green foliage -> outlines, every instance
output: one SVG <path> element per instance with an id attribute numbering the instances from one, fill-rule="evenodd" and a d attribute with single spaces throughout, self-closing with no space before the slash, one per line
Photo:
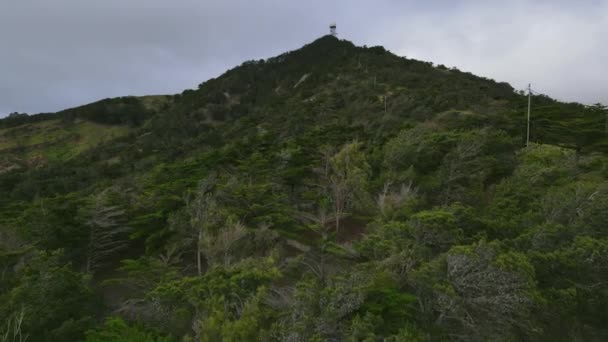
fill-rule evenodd
<path id="1" fill-rule="evenodd" d="M 14 115 L 0 121 L 0 333 L 29 340 L 150 341 L 296 341 L 606 340 L 607 274 L 608 168 L 605 107 L 562 103 L 543 96 L 533 96 L 532 144 L 524 149 L 526 98 L 507 85 L 447 67 L 395 56 L 381 47 L 359 47 L 327 35 L 300 49 L 267 60 L 249 61 L 176 96 L 128 97 L 109 99 L 54 114 Z"/>
<path id="2" fill-rule="evenodd" d="M 347 215 L 348 211 L 355 209 L 364 210 L 369 201 L 366 190 L 370 173 L 370 168 L 366 160 L 365 156 L 360 150 L 361 146 L 360 143 L 355 142 L 343 146 L 339 151 L 332 156 L 330 155 L 331 151 L 327 149 L 324 152 L 325 157 L 324 164 L 324 168 L 321 172 L 324 183 L 324 193 L 321 195 L 331 199 L 331 203 L 336 224 L 336 231 L 340 232 L 340 222 L 341 218 Z"/>
<path id="3" fill-rule="evenodd" d="M 398 180 L 403 180 L 399 173 L 407 171 L 410 168 L 414 168 L 415 174 L 411 176 L 416 176 L 415 180 L 423 181 L 423 176 L 436 170 L 443 157 L 454 143 L 456 136 L 452 133 L 437 132 L 433 127 L 427 127 L 424 125 L 419 125 L 414 128 L 401 131 L 396 137 L 388 141 L 385 147 L 385 156 L 384 165 L 389 171 L 397 173 L 395 176 Z"/>
<path id="4" fill-rule="evenodd" d="M 0 328 L 0 337 L 3 342 L 8 341 L 18 342 L 22 342 L 27 340 L 29 336 L 28 334 L 22 331 L 22 326 L 24 318 L 24 311 L 23 309 L 20 311 L 15 313 L 6 320 L 6 324 Z"/>
<path id="5" fill-rule="evenodd" d="M 121 252 L 128 247 L 128 237 L 130 229 L 126 224 L 125 211 L 120 205 L 125 202 L 125 194 L 117 189 L 110 188 L 105 190 L 91 198 L 87 204 L 81 210 L 81 215 L 84 216 L 84 221 L 89 231 L 89 238 L 86 257 L 86 271 L 91 272 L 105 265 L 110 258 Z"/>
<path id="6" fill-rule="evenodd" d="M 444 157 L 439 171 L 443 186 L 443 197 L 444 203 L 450 203 L 456 201 L 472 203 L 476 203 L 486 186 L 511 173 L 514 167 L 514 146 L 510 138 L 505 132 L 486 129 L 481 129 L 462 136 L 456 147 Z"/>
<path id="7" fill-rule="evenodd" d="M 19 282 L 9 291 L 0 295 L 0 300 L 3 304 L 0 308 L 0 321 L 8 321 L 10 316 L 20 312 L 23 317 L 21 324 L 21 331 L 33 340 L 52 341 L 76 340 L 81 338 L 86 330 L 92 325 L 92 317 L 97 311 L 98 302 L 88 284 L 89 280 L 86 275 L 72 270 L 70 265 L 63 263 L 61 253 L 57 252 L 50 253 L 36 252 L 26 263 L 18 275 Z"/>
<path id="8" fill-rule="evenodd" d="M 418 245 L 429 248 L 432 253 L 437 253 L 445 250 L 451 246 L 460 244 L 463 236 L 462 231 L 457 225 L 456 217 L 449 211 L 439 209 L 437 210 L 422 211 L 412 216 L 410 225 L 412 228 L 411 233 L 413 238 Z"/>
<path id="9" fill-rule="evenodd" d="M 177 339 L 158 333 L 151 329 L 145 329 L 141 327 L 128 325 L 124 320 L 119 317 L 108 317 L 104 323 L 104 325 L 94 330 L 87 331 L 85 341 L 88 342 L 167 342 L 177 341 Z"/>
<path id="10" fill-rule="evenodd" d="M 150 106 L 146 106 L 145 98 L 126 97 L 111 99 L 106 99 L 90 104 L 78 108 L 68 109 L 57 114 L 64 120 L 69 121 L 77 119 L 83 119 L 106 124 L 126 124 L 135 126 L 140 125 L 152 114 L 154 113 L 156 108 L 150 108 Z M 160 98 L 158 102 L 162 103 L 167 100 Z"/>
<path id="11" fill-rule="evenodd" d="M 402 326 L 404 322 L 413 320 L 415 309 L 416 298 L 414 295 L 400 291 L 399 287 L 391 275 L 381 273 L 376 276 L 371 285 L 367 288 L 365 301 L 359 310 L 367 317 L 369 315 L 380 318 L 380 322 L 376 323 L 374 329 L 382 334 L 388 334 L 397 333 Z"/>
<path id="12" fill-rule="evenodd" d="M 121 284 L 139 293 L 145 293 L 155 287 L 159 284 L 177 279 L 180 275 L 176 266 L 172 265 L 171 255 L 168 253 L 165 258 L 162 257 L 156 258 L 148 256 L 143 256 L 137 259 L 123 259 L 118 270 L 124 273 L 124 277 L 111 278 L 104 282 L 106 285 Z"/>
<path id="13" fill-rule="evenodd" d="M 203 328 L 208 325 L 217 326 L 209 331 L 199 330 L 205 333 L 221 332 L 223 323 L 241 327 L 241 334 L 253 334 L 251 324 L 257 324 L 256 312 L 262 309 L 261 315 L 267 314 L 263 308 L 258 308 L 255 303 L 266 285 L 279 277 L 280 273 L 271 259 L 249 259 L 228 267 L 218 266 L 201 277 L 186 277 L 176 280 L 161 283 L 146 294 L 147 300 L 160 305 L 163 313 L 170 321 L 163 322 L 164 326 L 170 323 L 169 330 L 179 330 L 183 322 L 171 320 L 183 308 L 187 309 L 187 313 L 181 311 L 182 319 L 195 319 L 194 324 Z M 265 324 L 269 324 L 264 318 L 258 318 L 263 320 Z"/>
<path id="14" fill-rule="evenodd" d="M 532 124 L 535 128 L 533 137 L 535 141 L 543 142 L 587 152 L 599 150 L 605 152 L 606 144 L 606 132 L 605 128 L 606 116 L 606 108 L 600 104 L 587 108 L 580 104 L 568 104 L 558 103 L 554 101 L 548 101 L 549 103 L 539 108 Z"/>
<path id="15" fill-rule="evenodd" d="M 495 244 L 487 244 L 483 241 L 475 245 L 454 247 L 439 259 L 423 265 L 415 276 L 419 294 L 432 311 L 427 312 L 439 327 L 446 329 L 447 335 L 464 339 L 473 339 L 516 338 L 522 331 L 532 335 L 536 332 L 532 315 L 535 306 L 541 301 L 535 288 L 533 269 L 525 255 L 511 252 L 501 253 L 500 247 Z"/>
<path id="16" fill-rule="evenodd" d="M 254 297 L 247 301 L 242 309 L 239 319 L 231 320 L 221 311 L 215 311 L 212 313 L 199 324 L 202 328 L 200 339 L 202 341 L 215 341 L 219 340 L 239 342 L 240 341 L 267 340 L 270 335 L 269 328 L 276 315 L 270 308 L 266 306 L 263 300 L 267 297 L 267 292 L 264 288 L 260 288 Z"/>

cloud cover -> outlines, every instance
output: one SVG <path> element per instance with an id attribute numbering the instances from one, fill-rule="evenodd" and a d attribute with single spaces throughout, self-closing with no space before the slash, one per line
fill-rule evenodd
<path id="1" fill-rule="evenodd" d="M 608 101 L 608 0 L 556 1 L 536 0 L 490 1 L 410 1 L 384 0 L 370 1 L 336 0 L 287 1 L 275 0 L 113 0 L 93 1 L 71 0 L 0 0 L 0 116 L 15 111 L 32 113 L 56 111 L 104 98 L 117 96 L 178 93 L 247 60 L 270 57 L 299 47 L 327 33 L 329 22 L 337 21 L 339 36 L 360 45 L 382 45 L 399 55 L 430 61 L 509 83 L 517 89 L 524 89 L 529 81 L 536 90 L 562 100 L 589 103 Z"/>

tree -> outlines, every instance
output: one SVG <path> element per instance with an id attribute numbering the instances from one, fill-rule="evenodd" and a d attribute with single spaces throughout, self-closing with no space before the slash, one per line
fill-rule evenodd
<path id="1" fill-rule="evenodd" d="M 461 189 L 466 187 L 467 183 L 461 184 L 467 182 L 471 176 L 477 175 L 485 171 L 480 163 L 475 163 L 475 159 L 482 152 L 483 142 L 476 139 L 470 139 L 459 142 L 455 149 L 446 155 L 442 164 L 441 173 L 441 180 L 445 185 L 444 196 L 444 204 L 450 204 L 455 198 L 458 199 L 454 194 L 456 186 Z"/>
<path id="2" fill-rule="evenodd" d="M 448 204 L 454 201 L 467 202 L 476 202 L 487 183 L 506 174 L 510 173 L 514 165 L 513 145 L 510 137 L 503 131 L 498 131 L 485 128 L 463 134 L 456 147 L 444 156 L 439 171 L 440 179 L 443 184 L 443 204 Z"/>
<path id="3" fill-rule="evenodd" d="M 223 329 L 236 328 L 240 325 L 259 324 L 268 325 L 272 323 L 262 317 L 268 314 L 263 312 L 261 317 L 253 317 L 249 314 L 256 316 L 255 312 L 249 311 L 257 307 L 265 311 L 262 305 L 258 305 L 254 302 L 263 300 L 265 291 L 268 285 L 279 278 L 281 274 L 272 258 L 248 258 L 228 266 L 218 265 L 201 276 L 185 277 L 159 284 L 156 288 L 148 293 L 148 297 L 168 313 L 167 318 L 172 320 L 174 324 L 184 325 L 184 321 L 193 323 L 189 326 L 193 329 L 196 341 L 217 341 L 219 337 L 238 336 L 242 333 L 248 335 L 256 331 L 260 331 L 262 326 L 248 328 L 240 332 L 233 331 L 229 333 Z M 179 313 L 184 317 L 176 322 L 174 318 Z"/>
<path id="4" fill-rule="evenodd" d="M 330 229 L 330 223 L 336 219 L 328 211 L 327 204 L 323 200 L 317 209 L 317 214 L 311 214 L 304 212 L 299 214 L 303 221 L 307 224 L 307 228 L 315 233 L 320 235 L 321 239 L 319 248 L 318 249 L 319 254 L 318 258 L 313 255 L 317 248 L 315 248 L 311 251 L 310 256 L 304 255 L 300 261 L 303 264 L 309 268 L 318 278 L 324 285 L 326 278 L 326 270 L 327 248 L 329 247 L 331 234 Z"/>
<path id="5" fill-rule="evenodd" d="M 593 104 L 590 109 L 594 114 L 599 115 L 603 115 L 605 118 L 604 131 L 605 135 L 608 135 L 608 106 L 604 105 L 603 104 L 598 102 L 598 103 Z"/>
<path id="6" fill-rule="evenodd" d="M 109 188 L 94 196 L 89 200 L 89 204 L 85 209 L 86 224 L 89 229 L 89 238 L 86 257 L 86 272 L 92 272 L 102 266 L 107 262 L 109 257 L 113 256 L 127 248 L 129 243 L 128 235 L 132 228 L 127 226 L 126 211 L 119 205 L 114 204 L 115 197 L 121 195 L 116 188 Z"/>
<path id="7" fill-rule="evenodd" d="M 384 154 L 383 167 L 390 173 L 392 178 L 398 181 L 409 181 L 413 179 L 407 179 L 403 176 L 411 176 L 404 173 L 411 168 L 415 175 L 424 175 L 433 173 L 441 162 L 443 157 L 454 145 L 455 137 L 453 133 L 449 132 L 438 131 L 436 127 L 431 126 L 431 124 L 422 124 L 410 129 L 402 130 L 385 144 L 383 148 Z"/>
<path id="8" fill-rule="evenodd" d="M 581 152 L 589 152 L 595 150 L 606 151 L 605 140 L 606 136 L 607 118 L 605 108 L 600 103 L 588 108 L 578 104 L 563 104 L 555 103 L 540 109 L 532 123 L 534 128 L 534 140 L 567 148 L 574 149 L 578 157 Z"/>
<path id="9" fill-rule="evenodd" d="M 33 248 L 24 244 L 24 243 L 13 230 L 7 227 L 0 225 L 0 294 L 7 290 L 9 290 L 16 280 L 16 273 L 19 268 L 19 265 L 28 254 Z"/>
<path id="10" fill-rule="evenodd" d="M 405 183 L 399 186 L 398 191 L 391 191 L 391 182 L 385 182 L 382 190 L 376 197 L 376 204 L 382 217 L 387 220 L 393 219 L 406 211 L 408 205 L 410 206 L 416 202 L 417 190 L 412 185 L 411 180 L 406 187 Z"/>
<path id="11" fill-rule="evenodd" d="M 547 222 L 566 224 L 571 224 L 578 219 L 584 219 L 586 209 L 593 203 L 594 198 L 603 196 L 596 184 L 580 182 L 574 182 L 562 187 L 549 188 L 546 194 L 541 201 L 541 211 L 544 217 Z"/>
<path id="12" fill-rule="evenodd" d="M 483 241 L 475 245 L 454 247 L 442 257 L 427 264 L 418 271 L 415 277 L 424 311 L 434 317 L 430 323 L 444 328 L 448 336 L 453 340 L 476 340 L 517 339 L 519 333 L 533 334 L 536 329 L 532 315 L 538 300 L 535 286 L 534 269 L 524 255 L 514 252 L 502 252 L 495 244 L 488 244 Z"/>
<path id="13" fill-rule="evenodd" d="M 429 210 L 421 211 L 413 215 L 408 222 L 410 227 L 412 236 L 418 246 L 422 246 L 427 248 L 435 255 L 446 250 L 462 241 L 463 232 L 457 225 L 456 218 L 452 212 L 444 209 Z"/>
<path id="14" fill-rule="evenodd" d="M 233 261 L 233 253 L 237 243 L 248 234 L 247 230 L 243 224 L 230 216 L 225 222 L 223 226 L 216 232 L 209 230 L 202 230 L 199 243 L 201 247 L 199 252 L 205 255 L 208 265 L 220 264 L 224 266 L 230 265 Z"/>
<path id="15" fill-rule="evenodd" d="M 361 151 L 361 143 L 354 142 L 341 147 L 343 148 L 331 157 L 326 152 L 324 155 L 323 166 L 323 174 L 324 180 L 328 194 L 331 199 L 336 230 L 338 233 L 340 229 L 340 219 L 345 216 L 346 210 L 351 209 L 357 206 L 362 207 L 368 204 L 366 193 L 367 182 L 371 171 L 365 156 Z"/>
<path id="16" fill-rule="evenodd" d="M 192 227 L 196 235 L 196 249 L 197 271 L 200 276 L 202 273 L 202 259 L 205 236 L 219 221 L 218 211 L 219 211 L 218 205 L 214 191 L 217 182 L 216 177 L 213 175 L 200 182 L 194 200 L 188 206 L 190 218 L 190 227 Z"/>
<path id="17" fill-rule="evenodd" d="M 5 326 L 0 328 L 0 342 L 24 342 L 28 340 L 29 334 L 22 332 L 22 326 L 24 319 L 24 315 L 25 313 L 22 307 L 21 310 L 15 313 L 7 319 Z"/>
<path id="18" fill-rule="evenodd" d="M 9 291 L 0 295 L 0 321 L 5 322 L 16 317 L 19 324 L 22 336 L 28 335 L 32 341 L 68 341 L 81 340 L 85 330 L 91 326 L 93 317 L 98 313 L 99 305 L 89 285 L 90 279 L 87 275 L 74 271 L 70 265 L 62 262 L 63 255 L 60 250 L 53 252 L 34 252 L 18 274 L 18 283 Z"/>
<path id="19" fill-rule="evenodd" d="M 86 332 L 86 342 L 173 342 L 178 340 L 170 336 L 167 336 L 157 332 L 152 329 L 146 329 L 140 326 L 130 326 L 121 317 L 108 317 L 105 321 L 103 326 L 96 329 L 92 329 Z"/>

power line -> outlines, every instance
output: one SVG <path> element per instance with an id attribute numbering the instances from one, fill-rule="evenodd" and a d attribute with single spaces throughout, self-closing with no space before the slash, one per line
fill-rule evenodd
<path id="1" fill-rule="evenodd" d="M 542 92 L 538 92 L 535 90 L 529 89 L 529 91 L 531 91 L 534 95 L 549 96 L 547 95 L 546 94 Z"/>

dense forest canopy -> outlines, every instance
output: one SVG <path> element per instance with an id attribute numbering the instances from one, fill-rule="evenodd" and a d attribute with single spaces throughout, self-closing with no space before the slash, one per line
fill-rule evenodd
<path id="1" fill-rule="evenodd" d="M 176 95 L 109 99 L 57 113 L 12 116 L 0 121 L 0 340 L 5 341 L 517 341 L 608 341 L 608 126 L 606 107 L 557 102 L 546 96 L 532 96 L 531 146 L 525 147 L 527 97 L 507 85 L 444 66 L 395 56 L 381 47 L 360 47 L 327 35 L 295 51 L 264 60 L 246 62 L 216 78 Z"/>

